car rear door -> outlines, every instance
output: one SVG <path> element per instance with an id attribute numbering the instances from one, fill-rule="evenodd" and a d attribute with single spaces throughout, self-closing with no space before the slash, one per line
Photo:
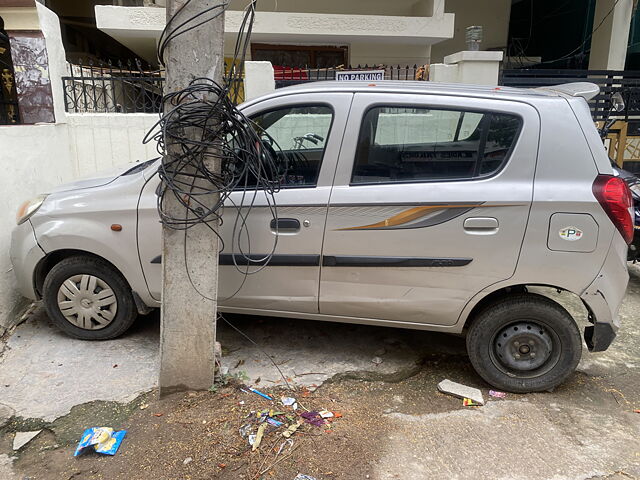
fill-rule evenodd
<path id="1" fill-rule="evenodd" d="M 320 292 L 320 314 L 438 325 L 453 325 L 468 300 L 481 289 L 513 275 L 524 235 L 531 202 L 539 132 L 539 120 L 534 107 L 514 101 L 451 96 L 357 93 L 354 98 L 340 157 L 329 205 L 323 252 Z"/>

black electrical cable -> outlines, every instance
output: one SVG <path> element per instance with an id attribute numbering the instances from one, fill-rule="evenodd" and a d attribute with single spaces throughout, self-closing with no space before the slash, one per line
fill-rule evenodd
<path id="1" fill-rule="evenodd" d="M 294 390 L 288 382 L 286 377 L 273 358 L 256 342 L 229 321 L 227 318 L 220 314 L 218 314 L 218 319 L 223 321 L 230 327 L 255 346 L 266 356 L 277 370 L 282 378 L 284 382 L 289 390 Z"/>
<path id="2" fill-rule="evenodd" d="M 243 287 L 247 275 L 259 272 L 267 265 L 277 245 L 277 234 L 270 252 L 265 253 L 258 259 L 251 255 L 251 245 L 247 219 L 259 196 L 264 196 L 264 201 L 273 218 L 278 218 L 274 194 L 280 189 L 280 179 L 286 175 L 286 163 L 278 162 L 277 143 L 263 130 L 246 117 L 235 107 L 240 90 L 232 86 L 242 79 L 244 60 L 250 44 L 250 37 L 255 17 L 256 0 L 252 0 L 247 7 L 238 33 L 233 60 L 221 86 L 209 78 L 196 78 L 184 89 L 166 94 L 163 98 L 163 114 L 153 135 L 148 134 L 144 142 L 155 140 L 163 160 L 158 171 L 162 183 L 158 197 L 158 208 L 161 220 L 166 227 L 185 231 L 196 225 L 204 224 L 218 236 L 222 251 L 226 247 L 215 227 L 222 224 L 222 209 L 225 203 L 232 205 L 236 213 L 231 239 L 231 249 L 235 268 L 245 275 L 234 296 Z M 169 20 L 161 36 L 158 47 L 159 62 L 164 65 L 163 57 L 168 43 L 177 37 L 221 15 L 228 7 L 228 2 L 222 2 L 206 9 L 179 23 L 175 19 L 192 0 L 188 0 Z M 166 207 L 167 199 L 174 197 L 183 208 L 184 215 L 170 214 Z M 236 205 L 229 196 L 234 191 L 242 191 L 241 201 Z M 213 172 L 206 166 L 212 163 L 219 165 L 219 171 Z M 185 265 L 189 271 L 186 255 L 187 250 L 185 240 Z M 202 98 L 216 98 L 208 102 Z"/>

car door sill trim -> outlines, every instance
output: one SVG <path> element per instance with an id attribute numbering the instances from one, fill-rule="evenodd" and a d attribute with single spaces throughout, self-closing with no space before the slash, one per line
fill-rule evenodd
<path id="1" fill-rule="evenodd" d="M 236 254 L 228 254 L 222 253 L 219 257 L 219 265 L 258 266 L 266 265 L 273 266 L 320 266 L 320 255 L 306 254 L 274 254 L 270 256 L 269 254 L 256 254 L 252 255 Z"/>
<path id="2" fill-rule="evenodd" d="M 444 258 L 422 257 L 364 256 L 323 256 L 323 266 L 328 267 L 458 267 L 465 266 L 472 262 L 473 258 Z"/>
<path id="3" fill-rule="evenodd" d="M 322 266 L 327 267 L 460 267 L 465 266 L 472 262 L 473 258 L 450 258 L 416 257 L 374 256 L 322 256 Z M 320 266 L 320 255 L 304 254 L 275 254 L 269 257 L 268 254 L 249 255 L 233 254 L 223 254 L 219 255 L 219 265 L 225 266 L 234 265 L 242 266 L 251 265 L 259 266 L 267 264 L 271 266 Z M 160 264 L 162 259 L 160 255 L 151 260 L 151 264 Z"/>

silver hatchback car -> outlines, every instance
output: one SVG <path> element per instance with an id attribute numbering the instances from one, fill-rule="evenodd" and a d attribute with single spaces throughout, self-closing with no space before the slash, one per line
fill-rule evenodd
<path id="1" fill-rule="evenodd" d="M 220 253 L 220 310 L 229 312 L 325 320 L 466 334 L 468 353 L 475 369 L 490 384 L 515 393 L 551 389 L 570 375 L 581 357 L 582 339 L 574 318 L 553 299 L 529 291 L 530 286 L 546 286 L 573 293 L 582 300 L 591 323 L 583 332 L 589 351 L 604 351 L 614 339 L 619 323 L 617 314 L 628 280 L 626 253 L 633 234 L 630 193 L 624 181 L 615 176 L 585 101 L 598 93 L 598 86 L 583 83 L 533 90 L 410 82 L 351 83 L 333 82 L 287 88 L 241 105 L 241 110 L 277 142 L 288 168 L 276 197 L 279 217 L 274 221 L 266 199 L 257 198 L 246 225 L 251 236 L 250 257 L 263 258 L 278 243 L 270 262 L 254 275 L 242 275 L 232 250 Z M 20 209 L 10 252 L 20 291 L 31 299 L 43 299 L 50 317 L 64 332 L 81 339 L 109 339 L 124 333 L 140 313 L 161 305 L 161 226 L 157 211 L 158 161 L 148 161 L 114 175 L 68 184 L 26 203 Z M 222 235 L 228 246 L 241 192 L 234 192 L 225 208 Z"/>

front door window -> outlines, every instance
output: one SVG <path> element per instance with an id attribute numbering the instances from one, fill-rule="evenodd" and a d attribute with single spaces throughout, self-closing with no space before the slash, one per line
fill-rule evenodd
<path id="1" fill-rule="evenodd" d="M 292 187 L 311 187 L 316 186 L 333 118 L 333 110 L 327 105 L 306 105 L 304 106 L 293 106 L 266 111 L 252 117 L 256 129 L 263 140 L 264 148 L 272 150 L 272 154 L 276 160 L 276 172 L 269 172 L 272 181 L 278 181 L 283 188 Z"/>

